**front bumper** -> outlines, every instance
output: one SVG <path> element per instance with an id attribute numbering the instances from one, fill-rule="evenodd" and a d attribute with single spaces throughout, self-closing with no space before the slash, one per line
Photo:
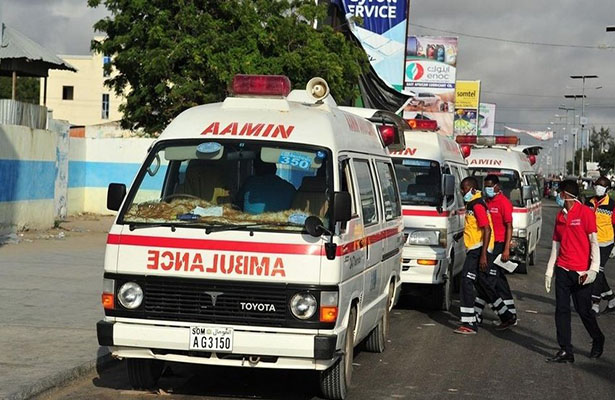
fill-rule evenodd
<path id="1" fill-rule="evenodd" d="M 448 260 L 445 249 L 438 247 L 407 245 L 403 247 L 402 258 L 402 262 L 401 283 L 407 283 L 430 284 L 440 284 L 444 283 L 444 273 L 447 269 L 448 264 Z M 425 260 L 436 260 L 436 265 L 418 265 L 418 259 Z"/>
<path id="2" fill-rule="evenodd" d="M 113 356 L 119 358 L 149 358 L 170 361 L 229 366 L 246 366 L 268 368 L 308 369 L 324 370 L 333 364 L 337 357 L 337 334 L 326 335 L 312 333 L 264 332 L 252 327 L 234 327 L 233 346 L 233 353 L 218 353 L 189 350 L 190 326 L 166 326 L 119 321 L 112 322 L 103 320 L 97 323 L 98 344 L 109 347 Z"/>

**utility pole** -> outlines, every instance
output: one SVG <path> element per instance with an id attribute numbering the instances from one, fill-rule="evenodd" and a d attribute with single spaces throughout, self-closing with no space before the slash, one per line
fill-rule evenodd
<path id="1" fill-rule="evenodd" d="M 586 121 L 584 112 L 585 106 L 585 83 L 586 79 L 593 79 L 599 77 L 596 75 L 571 75 L 570 78 L 573 79 L 582 79 L 582 101 L 581 126 L 581 135 L 583 139 L 585 137 L 584 133 Z M 585 162 L 584 157 L 584 144 L 582 139 L 580 167 L 579 172 L 580 176 L 583 177 L 585 169 L 584 162 Z"/>
<path id="2" fill-rule="evenodd" d="M 567 111 L 565 116 L 566 120 L 566 126 L 568 129 L 568 135 L 572 135 L 573 149 L 571 159 L 571 175 L 574 175 L 575 168 L 576 142 L 576 135 L 574 132 L 574 123 L 575 119 L 574 112 L 575 111 L 574 107 L 566 107 L 563 103 L 558 109 Z M 573 125 L 569 124 L 569 118 L 568 120 L 569 111 L 573 111 L 573 120 L 572 124 Z M 566 160 L 568 157 L 568 148 L 567 144 L 565 148 L 566 150 Z M 566 162 L 566 173 L 567 171 L 567 160 Z"/>

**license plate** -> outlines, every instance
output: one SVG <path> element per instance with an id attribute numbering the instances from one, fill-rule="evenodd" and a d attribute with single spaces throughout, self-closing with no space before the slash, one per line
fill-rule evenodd
<path id="1" fill-rule="evenodd" d="M 195 327 L 191 327 L 190 330 L 189 349 L 192 350 L 210 351 L 225 352 L 231 352 L 233 349 L 233 329 L 225 327 L 205 326 L 199 326 Z"/>

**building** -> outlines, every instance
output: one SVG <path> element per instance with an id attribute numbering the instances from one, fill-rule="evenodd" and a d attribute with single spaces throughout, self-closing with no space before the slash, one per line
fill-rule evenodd
<path id="1" fill-rule="evenodd" d="M 123 100 L 121 97 L 117 97 L 110 88 L 103 85 L 107 77 L 103 70 L 103 65 L 111 59 L 98 53 L 88 55 L 63 55 L 59 57 L 76 68 L 76 72 L 50 70 L 47 82 L 47 107 L 53 111 L 53 118 L 69 121 L 70 125 L 96 125 L 120 120 L 122 116 L 118 109 Z M 41 102 L 44 94 L 41 88 Z"/>

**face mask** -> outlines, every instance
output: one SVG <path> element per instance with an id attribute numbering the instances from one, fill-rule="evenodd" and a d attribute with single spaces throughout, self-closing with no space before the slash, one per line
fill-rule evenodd
<path id="1" fill-rule="evenodd" d="M 565 202 L 563 198 L 559 195 L 557 195 L 555 201 L 556 199 L 556 204 L 561 208 L 563 208 L 565 204 Z"/>
<path id="2" fill-rule="evenodd" d="M 596 194 L 599 197 L 601 197 L 605 195 L 607 188 L 604 186 L 600 185 L 596 185 L 594 186 Z"/>
<path id="3" fill-rule="evenodd" d="M 494 188 L 495 187 L 484 187 L 484 191 L 487 196 L 491 198 L 495 196 L 496 194 Z"/>
<path id="4" fill-rule="evenodd" d="M 463 198 L 466 203 L 470 201 L 472 201 L 471 200 L 473 196 L 472 190 L 469 190 L 464 196 Z"/>

